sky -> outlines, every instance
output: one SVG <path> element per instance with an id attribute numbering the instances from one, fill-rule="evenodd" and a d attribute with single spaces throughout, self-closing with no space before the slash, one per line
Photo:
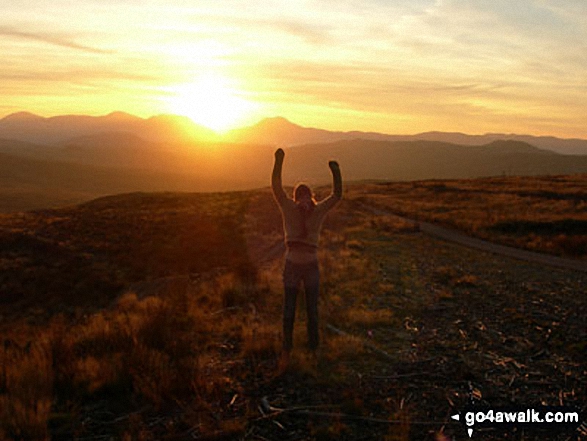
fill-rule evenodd
<path id="1" fill-rule="evenodd" d="M 151 0 L 5 0 L 0 3 L 0 117 L 21 110 L 45 116 L 64 114 L 104 115 L 117 110 L 143 117 L 166 113 L 182 114 L 218 131 L 254 123 L 264 117 L 282 116 L 300 125 L 335 130 L 358 130 L 400 134 L 413 134 L 432 130 L 480 134 L 492 132 L 587 138 L 587 3 L 583 0 L 317 0 L 313 1 Z"/>

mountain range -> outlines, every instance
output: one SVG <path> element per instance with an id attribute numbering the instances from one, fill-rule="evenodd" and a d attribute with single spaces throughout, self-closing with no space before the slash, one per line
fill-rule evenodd
<path id="1" fill-rule="evenodd" d="M 216 134 L 211 130 L 193 123 L 189 118 L 175 115 L 160 115 L 145 119 L 122 112 L 114 112 L 104 116 L 71 115 L 57 116 L 46 118 L 27 112 L 18 112 L 0 119 L 0 138 L 17 140 L 46 145 L 59 145 L 79 137 L 84 137 L 108 133 L 122 133 L 133 134 L 152 142 L 187 141 L 203 141 L 217 138 Z"/>
<path id="2" fill-rule="evenodd" d="M 148 142 L 162 143 L 195 142 L 215 143 L 219 142 L 257 144 L 285 147 L 307 144 L 328 143 L 344 140 L 359 139 L 381 141 L 436 141 L 461 145 L 485 145 L 498 140 L 511 140 L 524 142 L 539 148 L 553 151 L 562 154 L 587 155 L 587 139 L 564 139 L 548 136 L 491 133 L 480 135 L 431 131 L 413 135 L 396 135 L 370 132 L 350 131 L 344 132 L 305 127 L 293 123 L 282 117 L 267 118 L 252 126 L 233 130 L 222 136 L 209 129 L 194 123 L 190 118 L 174 115 L 160 115 L 145 119 L 122 112 L 114 112 L 104 116 L 67 115 L 46 118 L 27 112 L 18 112 L 0 119 L 0 138 L 16 140 L 45 145 L 59 145 L 77 138 L 99 135 L 106 133 L 123 133 L 135 135 Z"/>
<path id="3" fill-rule="evenodd" d="M 454 133 L 432 132 L 408 136 L 358 132 L 338 132 L 298 126 L 282 118 L 266 119 L 253 126 L 231 131 L 222 137 L 184 117 L 165 115 L 145 119 L 119 112 L 100 117 L 82 116 L 63 116 L 46 118 L 22 112 L 0 119 L 0 211 L 12 211 L 72 204 L 108 194 L 138 191 L 219 191 L 251 189 L 268 186 L 275 147 L 285 148 L 284 184 L 290 185 L 302 180 L 316 187 L 331 183 L 327 161 L 334 158 L 340 163 L 345 181 L 364 180 L 405 180 L 471 178 L 500 175 L 538 175 L 587 173 L 587 141 L 517 135 L 490 134 L 477 136 Z"/>
<path id="4" fill-rule="evenodd" d="M 380 141 L 435 141 L 460 145 L 468 145 L 479 146 L 488 144 L 495 141 L 506 140 L 521 141 L 542 149 L 549 150 L 562 154 L 587 155 L 587 140 L 579 139 L 563 139 L 554 137 L 511 134 L 490 133 L 483 135 L 469 135 L 461 133 L 435 132 L 428 132 L 412 135 L 394 135 L 371 132 L 350 131 L 345 132 L 303 127 L 292 123 L 284 118 L 278 117 L 265 119 L 253 126 L 234 130 L 228 133 L 226 139 L 233 142 L 276 145 L 280 147 L 314 143 L 329 143 L 337 141 L 358 139 Z"/>

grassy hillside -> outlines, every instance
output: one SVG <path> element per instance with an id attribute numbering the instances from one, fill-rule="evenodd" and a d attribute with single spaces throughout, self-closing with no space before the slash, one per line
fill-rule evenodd
<path id="1" fill-rule="evenodd" d="M 375 184 L 353 189 L 358 197 L 362 197 L 367 205 L 382 207 L 411 218 L 430 221 L 451 227 L 481 238 L 521 248 L 575 258 L 587 258 L 587 174 L 572 175 L 524 177 L 505 177 L 469 180 L 429 180 L 405 183 L 395 182 Z"/>
<path id="2" fill-rule="evenodd" d="M 104 306 L 114 299 L 122 288 L 138 281 L 181 274 L 197 273 L 225 266 L 233 268 L 247 265 L 242 233 L 242 224 L 248 196 L 240 193 L 182 195 L 170 193 L 157 195 L 137 194 L 107 197 L 74 207 L 57 210 L 46 210 L 13 215 L 0 215 L 0 254 L 3 264 L 0 280 L 0 300 L 3 314 L 7 315 L 24 307 L 52 307 L 53 311 L 65 307 L 72 311 L 78 306 Z"/>
<path id="3" fill-rule="evenodd" d="M 466 438 L 465 429 L 449 418 L 473 399 L 484 405 L 530 405 L 539 395 L 541 403 L 581 406 L 585 401 L 585 318 L 587 303 L 582 295 L 586 275 L 488 255 L 424 236 L 410 224 L 374 214 L 363 205 L 373 186 L 348 187 L 344 201 L 326 219 L 319 252 L 322 282 L 320 305 L 322 347 L 316 358 L 302 349 L 306 337 L 301 297 L 291 365 L 283 374 L 277 370 L 280 344 L 282 242 L 280 216 L 269 191 L 205 194 L 166 193 L 121 195 L 99 199 L 76 207 L 0 216 L 0 290 L 2 322 L 0 333 L 0 438 L 6 439 L 284 439 L 353 439 L 438 440 Z M 474 435 L 479 439 L 544 439 L 544 433 L 481 431 Z M 574 432 L 548 434 L 552 440 L 568 439 Z"/>

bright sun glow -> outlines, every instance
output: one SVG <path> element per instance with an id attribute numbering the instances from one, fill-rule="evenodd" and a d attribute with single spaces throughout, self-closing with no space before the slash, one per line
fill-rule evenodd
<path id="1" fill-rule="evenodd" d="M 200 76 L 192 83 L 179 85 L 169 89 L 171 96 L 166 101 L 170 111 L 176 114 L 187 116 L 198 124 L 205 126 L 217 132 L 223 132 L 235 127 L 251 116 L 259 108 L 257 104 L 242 98 L 242 92 L 232 86 L 232 82 L 227 77 L 212 75 Z"/>

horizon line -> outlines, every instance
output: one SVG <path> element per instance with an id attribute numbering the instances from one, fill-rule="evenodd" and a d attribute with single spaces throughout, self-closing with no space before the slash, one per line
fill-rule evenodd
<path id="1" fill-rule="evenodd" d="M 297 123 L 286 117 L 279 115 L 262 117 L 252 124 L 235 127 L 221 132 L 215 130 L 197 122 L 188 116 L 179 114 L 169 113 L 159 113 L 148 116 L 142 116 L 125 111 L 119 110 L 114 110 L 107 113 L 94 114 L 80 113 L 68 113 L 45 116 L 39 114 L 28 110 L 20 110 L 15 112 L 7 113 L 0 117 L 0 122 L 17 115 L 21 114 L 25 114 L 35 118 L 48 119 L 64 117 L 77 117 L 104 118 L 118 114 L 127 116 L 145 121 L 156 118 L 165 117 L 174 117 L 188 120 L 198 128 L 214 133 L 218 138 L 222 138 L 235 131 L 254 127 L 268 120 L 276 120 L 280 119 L 292 125 L 298 126 L 303 129 L 316 130 L 322 130 L 333 133 L 354 133 L 373 134 L 387 136 L 415 136 L 431 134 L 460 135 L 472 137 L 497 136 L 526 136 L 536 138 L 551 138 L 568 141 L 587 141 L 587 138 L 571 137 L 561 137 L 553 135 L 539 135 L 526 133 L 504 132 L 469 133 L 458 131 L 444 131 L 431 129 L 426 131 L 409 134 L 359 130 L 355 129 L 345 130 L 334 130 L 313 126 L 307 126 Z"/>

